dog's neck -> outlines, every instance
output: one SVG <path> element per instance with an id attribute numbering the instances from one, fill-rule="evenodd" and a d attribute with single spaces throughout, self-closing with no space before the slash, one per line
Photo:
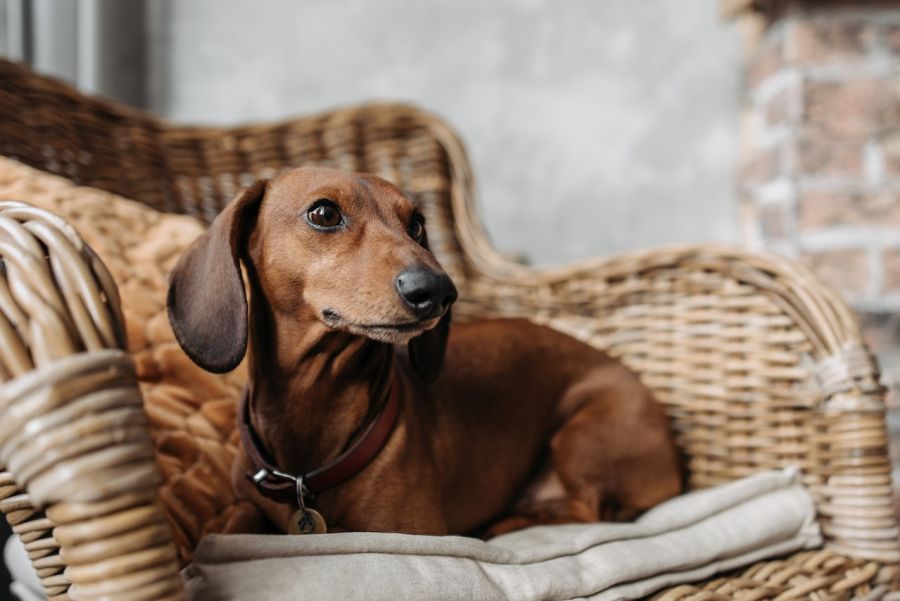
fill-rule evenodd
<path id="1" fill-rule="evenodd" d="M 305 306 L 298 314 L 275 317 L 258 295 L 250 306 L 250 403 L 252 424 L 278 468 L 291 473 L 299 473 L 323 466 L 338 457 L 372 420 L 387 398 L 393 378 L 394 352 L 390 345 L 328 328 Z"/>

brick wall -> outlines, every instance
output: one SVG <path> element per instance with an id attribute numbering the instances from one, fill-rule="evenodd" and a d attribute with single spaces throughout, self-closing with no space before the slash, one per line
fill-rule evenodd
<path id="1" fill-rule="evenodd" d="M 741 165 L 739 176 L 744 231 L 748 242 L 803 259 L 826 282 L 841 292 L 858 312 L 868 340 L 878 354 L 889 393 L 889 419 L 896 483 L 900 481 L 900 2 L 845 3 L 821 2 L 779 2 L 780 13 L 763 23 L 760 16 L 744 22 L 748 35 L 741 119 Z"/>

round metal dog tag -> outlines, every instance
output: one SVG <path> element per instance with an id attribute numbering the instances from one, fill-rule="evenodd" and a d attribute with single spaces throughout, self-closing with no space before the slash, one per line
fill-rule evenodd
<path id="1" fill-rule="evenodd" d="M 327 525 L 322 515 L 314 509 L 307 509 L 303 510 L 299 510 L 291 516 L 288 527 L 289 534 L 322 534 L 327 532 Z"/>

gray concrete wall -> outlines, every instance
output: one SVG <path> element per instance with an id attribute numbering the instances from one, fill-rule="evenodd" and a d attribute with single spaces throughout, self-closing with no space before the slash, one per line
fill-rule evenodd
<path id="1" fill-rule="evenodd" d="M 734 182 L 739 64 L 737 33 L 717 16 L 717 0 L 461 0 L 453 2 L 413 0 L 161 0 L 150 3 L 150 107 L 178 121 L 224 124 L 250 120 L 268 120 L 371 99 L 407 100 L 441 114 L 462 133 L 479 179 L 482 213 L 495 245 L 503 251 L 522 251 L 536 263 L 553 263 L 676 241 L 735 240 L 738 235 Z"/>

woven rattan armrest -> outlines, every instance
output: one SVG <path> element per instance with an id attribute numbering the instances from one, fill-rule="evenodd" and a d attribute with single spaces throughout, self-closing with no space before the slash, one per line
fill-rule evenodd
<path id="1" fill-rule="evenodd" d="M 690 488 L 711 486 L 764 469 L 795 465 L 801 468 L 817 500 L 822 528 L 832 550 L 888 563 L 900 560 L 884 414 L 884 394 L 876 363 L 864 344 L 858 325 L 847 305 L 796 261 L 734 247 L 699 245 L 649 250 L 560 269 L 532 270 L 516 265 L 494 266 L 481 260 L 483 276 L 469 281 L 469 292 L 457 312 L 466 315 L 517 315 L 537 319 L 606 349 L 635 369 L 666 405 L 688 466 Z"/>
<path id="2" fill-rule="evenodd" d="M 124 601 L 177 598 L 181 587 L 176 556 L 168 521 L 157 499 L 160 480 L 134 367 L 124 349 L 124 333 L 117 289 L 104 265 L 60 217 L 21 203 L 0 201 L 0 378 L 0 462 L 9 469 L 0 473 L 0 509 L 22 541 L 50 599 L 120 599 Z"/>

